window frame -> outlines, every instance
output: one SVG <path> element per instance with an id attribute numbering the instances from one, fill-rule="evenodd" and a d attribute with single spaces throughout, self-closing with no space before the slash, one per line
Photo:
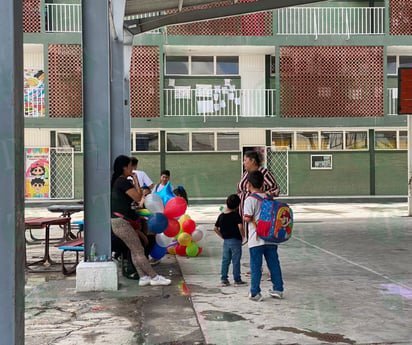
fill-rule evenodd
<path id="1" fill-rule="evenodd" d="M 203 54 L 195 55 L 173 55 L 175 54 L 170 55 L 164 54 L 164 77 L 179 76 L 190 76 L 203 77 L 207 76 L 220 77 L 230 76 L 231 77 L 236 77 L 240 76 L 239 55 L 207 55 Z M 213 58 L 213 74 L 194 74 L 192 71 L 192 57 L 209 57 Z M 238 62 L 238 74 L 217 74 L 217 61 L 218 57 L 236 57 Z M 183 74 L 167 73 L 167 57 L 177 57 L 188 58 L 188 74 Z"/>
<path id="2" fill-rule="evenodd" d="M 55 130 L 55 147 L 58 148 L 67 148 L 67 146 L 60 146 L 59 144 L 59 140 L 58 135 L 61 134 L 65 134 L 74 135 L 79 134 L 80 136 L 80 149 L 78 150 L 76 150 L 75 146 L 69 145 L 70 148 L 73 148 L 73 152 L 76 153 L 83 153 L 83 132 L 82 130 L 70 129 L 57 129 L 59 130 Z"/>
<path id="3" fill-rule="evenodd" d="M 131 152 L 147 153 L 151 153 L 160 152 L 160 131 L 146 131 L 136 130 L 132 130 L 131 135 Z M 158 140 L 157 150 L 138 151 L 136 147 L 136 135 L 139 134 L 157 134 Z"/>
<path id="4" fill-rule="evenodd" d="M 202 130 L 186 131 L 182 131 L 174 130 L 166 131 L 165 136 L 165 152 L 170 153 L 175 153 L 179 152 L 192 153 L 192 152 L 199 153 L 209 153 L 216 152 L 214 153 L 235 152 L 240 152 L 240 135 L 239 131 L 227 130 L 221 129 L 217 131 L 212 129 L 208 130 Z M 167 144 L 168 139 L 167 138 L 169 134 L 188 134 L 189 145 L 188 150 L 180 151 L 173 151 L 168 149 Z M 213 134 L 213 150 L 193 150 L 193 134 Z M 237 134 L 238 138 L 238 148 L 231 150 L 218 150 L 218 134 L 226 134 L 231 133 Z"/>
<path id="5" fill-rule="evenodd" d="M 287 129 L 271 130 L 271 144 L 272 150 L 285 150 L 285 148 L 290 151 L 299 152 L 320 152 L 325 151 L 332 152 L 355 151 L 369 151 L 369 134 L 368 130 L 352 129 L 348 129 L 323 128 L 315 129 L 317 130 L 306 128 L 296 128 L 292 129 Z M 342 133 L 343 147 L 342 149 L 326 149 L 322 148 L 322 132 L 335 133 Z M 318 133 L 317 140 L 317 149 L 297 149 L 297 137 L 298 133 L 303 133 L 305 132 L 311 133 L 316 132 Z M 355 132 L 366 133 L 366 137 L 367 147 L 363 148 L 355 149 L 347 148 L 346 141 L 346 134 L 351 132 Z M 292 135 L 292 139 L 291 148 L 284 146 L 278 146 L 274 145 L 273 140 L 273 133 L 284 133 Z"/>

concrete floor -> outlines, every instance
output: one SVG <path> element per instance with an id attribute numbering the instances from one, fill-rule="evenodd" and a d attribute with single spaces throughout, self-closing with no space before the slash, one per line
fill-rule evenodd
<path id="1" fill-rule="evenodd" d="M 155 269 L 172 278 L 172 285 L 167 287 L 139 287 L 137 282 L 120 277 L 120 289 L 116 292 L 75 293 L 75 276 L 65 277 L 58 272 L 26 274 L 26 344 L 217 344 L 280 344 L 284 345 L 345 344 L 367 345 L 378 344 L 412 344 L 412 248 L 412 218 L 407 216 L 407 203 L 386 204 L 293 204 L 295 222 L 293 239 L 279 248 L 285 286 L 285 297 L 282 301 L 271 298 L 266 292 L 271 286 L 264 278 L 261 285 L 265 299 L 261 302 L 251 302 L 247 297 L 249 286 L 235 287 L 220 287 L 221 241 L 212 230 L 220 205 L 190 206 L 187 212 L 197 223 L 207 229 L 207 235 L 203 243 L 203 253 L 198 257 L 192 258 L 166 255 Z M 242 271 L 248 271 L 248 249 L 243 246 Z M 39 256 L 42 249 L 41 245 L 30 245 L 28 255 Z M 58 250 L 52 250 L 52 257 L 59 259 Z M 39 211 L 27 209 L 26 216 Z"/>

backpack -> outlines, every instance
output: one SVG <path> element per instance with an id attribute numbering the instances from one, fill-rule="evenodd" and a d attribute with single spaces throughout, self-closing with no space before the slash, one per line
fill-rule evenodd
<path id="1" fill-rule="evenodd" d="M 292 236 L 293 222 L 293 214 L 292 210 L 288 204 L 283 202 L 278 201 L 268 196 L 263 198 L 257 194 L 251 194 L 251 196 L 261 201 L 261 210 L 258 223 L 254 223 L 257 230 L 257 236 L 266 241 L 280 244 L 288 240 Z"/>

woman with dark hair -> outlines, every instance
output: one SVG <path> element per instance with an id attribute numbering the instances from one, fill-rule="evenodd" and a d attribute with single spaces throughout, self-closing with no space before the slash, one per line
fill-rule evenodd
<path id="1" fill-rule="evenodd" d="M 154 271 L 145 254 L 141 239 L 146 246 L 148 242 L 146 235 L 139 226 L 140 222 L 136 222 L 138 218 L 135 212 L 131 207 L 133 202 L 139 203 L 142 197 L 142 193 L 137 176 L 132 171 L 132 166 L 131 157 L 120 155 L 114 161 L 111 183 L 111 220 L 112 230 L 114 234 L 123 241 L 130 250 L 133 263 L 139 275 L 139 286 L 154 285 L 169 285 L 171 280 L 159 275 Z M 127 178 L 130 176 L 134 179 L 134 184 Z M 131 226 L 132 222 L 135 226 Z"/>
<path id="2" fill-rule="evenodd" d="M 277 197 L 279 194 L 279 186 L 274 177 L 268 169 L 262 166 L 262 157 L 260 152 L 250 150 L 245 152 L 243 161 L 243 165 L 245 170 L 240 181 L 237 186 L 238 194 L 241 199 L 240 213 L 243 218 L 243 207 L 244 201 L 250 194 L 247 188 L 247 176 L 249 172 L 257 170 L 261 171 L 264 177 L 264 181 L 262 191 L 272 196 L 273 197 Z"/>
<path id="3" fill-rule="evenodd" d="M 264 179 L 262 188 L 262 192 L 264 192 L 273 197 L 277 197 L 279 194 L 279 187 L 274 177 L 268 169 L 262 166 L 263 160 L 260 152 L 250 150 L 244 153 L 243 165 L 245 170 L 240 181 L 237 186 L 238 194 L 241 200 L 241 203 L 239 208 L 239 212 L 242 219 L 244 228 L 246 232 L 246 238 L 248 238 L 247 232 L 248 230 L 248 223 L 243 221 L 244 209 L 244 203 L 247 197 L 251 194 L 248 190 L 247 185 L 247 177 L 249 172 L 259 170 L 263 175 Z M 250 271 L 245 274 L 250 275 Z M 270 277 L 267 278 L 270 280 Z"/>

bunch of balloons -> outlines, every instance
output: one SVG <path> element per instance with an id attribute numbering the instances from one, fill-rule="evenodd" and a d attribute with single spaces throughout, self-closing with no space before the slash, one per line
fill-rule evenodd
<path id="1" fill-rule="evenodd" d="M 137 211 L 139 215 L 148 217 L 147 224 L 148 228 L 151 232 L 156 234 L 156 243 L 150 254 L 154 259 L 161 259 L 166 253 L 192 257 L 200 255 L 202 249 L 199 245 L 204 239 L 206 233 L 205 228 L 197 227 L 195 223 L 186 212 L 187 208 L 187 203 L 185 199 L 174 194 L 169 181 L 166 186 L 159 192 L 155 192 L 146 196 L 145 201 L 146 210 L 141 210 Z"/>

